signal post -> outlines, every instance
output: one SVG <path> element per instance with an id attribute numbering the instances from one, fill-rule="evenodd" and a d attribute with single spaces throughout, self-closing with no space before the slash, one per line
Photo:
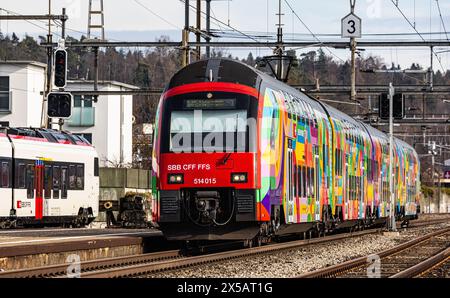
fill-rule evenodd
<path id="1" fill-rule="evenodd" d="M 58 124 L 61 131 L 64 123 L 64 119 L 67 119 L 71 117 L 73 99 L 71 93 L 63 91 L 67 83 L 67 51 L 65 50 L 64 39 L 61 39 L 58 47 L 53 54 L 53 63 L 54 67 L 53 72 L 52 89 L 58 89 L 54 91 L 50 91 L 47 95 L 47 116 L 49 119 L 54 118 L 59 118 Z M 51 126 L 52 122 L 47 120 L 47 126 Z"/>

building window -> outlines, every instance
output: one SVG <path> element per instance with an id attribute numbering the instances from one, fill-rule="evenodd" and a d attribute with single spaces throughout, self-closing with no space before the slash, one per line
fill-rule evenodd
<path id="1" fill-rule="evenodd" d="M 75 95 L 74 98 L 74 107 L 92 107 L 92 96 L 87 96 Z"/>
<path id="2" fill-rule="evenodd" d="M 80 136 L 84 138 L 86 140 L 91 144 L 92 144 L 92 133 L 74 133 L 74 135 Z"/>
<path id="3" fill-rule="evenodd" d="M 0 76 L 0 112 L 9 112 L 11 111 L 9 83 L 9 77 L 5 76 Z"/>

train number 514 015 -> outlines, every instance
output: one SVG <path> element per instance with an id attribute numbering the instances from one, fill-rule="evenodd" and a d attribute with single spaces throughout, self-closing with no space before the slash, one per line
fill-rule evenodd
<path id="1" fill-rule="evenodd" d="M 194 184 L 216 184 L 216 178 L 195 178 L 194 180 Z"/>

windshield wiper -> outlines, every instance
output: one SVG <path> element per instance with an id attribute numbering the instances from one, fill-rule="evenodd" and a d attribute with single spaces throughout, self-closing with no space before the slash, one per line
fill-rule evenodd
<path id="1" fill-rule="evenodd" d="M 230 158 L 231 154 L 232 153 L 227 153 L 227 155 L 222 159 L 221 164 L 225 165 L 229 158 Z"/>

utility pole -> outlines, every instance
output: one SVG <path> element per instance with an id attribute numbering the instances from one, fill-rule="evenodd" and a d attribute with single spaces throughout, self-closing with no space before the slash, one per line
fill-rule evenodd
<path id="1" fill-rule="evenodd" d="M 183 67 L 189 64 L 189 44 L 188 46 L 189 40 L 189 0 L 185 0 L 185 24 L 184 28 L 182 32 L 182 47 L 183 51 L 182 60 L 182 67 Z"/>
<path id="2" fill-rule="evenodd" d="M 201 33 L 200 35 L 201 29 L 201 0 L 197 0 L 196 19 L 196 42 L 200 43 L 201 41 Z M 201 59 L 201 49 L 199 45 L 197 45 L 196 48 L 196 59 L 197 61 Z"/>
<path id="3" fill-rule="evenodd" d="M 211 4 L 211 0 L 206 0 L 206 35 L 207 33 L 206 41 L 209 45 L 211 39 L 210 36 L 210 22 Z M 206 57 L 209 58 L 210 58 L 210 46 L 206 46 Z"/>
<path id="4" fill-rule="evenodd" d="M 439 170 L 438 179 L 438 208 L 437 213 L 440 213 L 440 204 L 442 195 L 441 190 L 441 177 L 440 172 Z M 440 148 L 440 158 L 442 161 L 442 148 Z"/>
<path id="5" fill-rule="evenodd" d="M 67 19 L 66 13 L 66 9 L 64 8 L 62 8 L 62 16 L 66 16 L 61 20 L 62 22 L 61 31 L 61 35 L 62 39 L 65 39 L 65 23 Z"/>
<path id="6" fill-rule="evenodd" d="M 93 9 L 93 1 L 95 0 L 89 0 L 88 22 L 88 24 L 87 39 L 91 39 L 91 31 L 92 29 L 96 29 L 100 30 L 100 35 L 101 40 L 105 40 L 104 25 L 104 17 L 103 0 L 98 0 L 97 5 L 97 9 Z M 94 15 L 100 15 L 100 23 L 93 23 L 93 19 L 92 16 Z"/>
<path id="7" fill-rule="evenodd" d="M 48 46 L 47 51 L 47 86 L 45 94 L 45 98 L 46 98 L 48 93 L 51 91 L 52 87 L 52 71 L 53 63 L 52 65 L 53 57 L 53 48 Z M 52 44 L 51 21 L 49 17 L 48 23 L 48 27 L 47 42 Z M 51 128 L 51 119 L 47 118 L 45 122 L 46 122 L 46 126 L 47 128 Z M 51 0 L 49 0 L 48 3 L 48 14 L 50 18 L 51 12 Z"/>
<path id="8" fill-rule="evenodd" d="M 278 19 L 277 38 L 277 46 L 275 50 L 275 54 L 278 55 L 279 59 L 278 60 L 276 73 L 278 78 L 281 78 L 283 73 L 283 63 L 282 59 L 283 53 L 283 37 L 282 26 L 283 24 L 281 23 L 282 19 L 281 4 L 281 0 L 279 0 L 279 10 L 278 14 L 279 20 Z"/>
<path id="9" fill-rule="evenodd" d="M 395 197 L 394 192 L 393 169 L 393 148 L 394 144 L 393 135 L 393 98 L 395 91 L 391 81 L 389 85 L 389 191 L 390 195 L 389 202 L 389 208 L 390 212 L 389 215 L 390 219 L 389 230 L 394 232 L 398 230 L 396 228 L 395 213 Z"/>
<path id="10" fill-rule="evenodd" d="M 429 83 L 430 91 L 434 90 L 433 89 L 433 78 L 434 74 L 433 67 L 433 57 L 434 53 L 433 50 L 433 46 L 431 46 L 430 49 L 430 60 L 429 77 Z"/>
<path id="11" fill-rule="evenodd" d="M 362 26 L 362 22 L 360 18 L 354 14 L 355 4 L 356 0 L 350 0 L 350 13 L 341 19 L 341 38 L 350 38 L 351 62 L 351 80 L 350 97 L 351 101 L 356 101 L 356 65 L 355 61 L 356 47 L 356 38 L 361 38 Z"/>
<path id="12" fill-rule="evenodd" d="M 431 150 L 429 150 L 430 155 L 431 153 L 432 163 L 432 182 L 433 194 L 431 198 L 430 197 L 428 207 L 429 213 L 431 213 L 431 199 L 433 199 L 434 201 L 435 195 L 435 156 L 437 152 L 436 151 L 436 142 L 434 141 L 430 142 L 429 140 L 429 148 L 431 148 Z"/>
<path id="13" fill-rule="evenodd" d="M 351 43 L 350 41 L 351 51 L 351 100 L 354 101 L 356 100 L 356 65 L 355 61 L 356 45 L 356 39 L 355 37 L 351 37 Z M 351 11 L 352 15 L 354 13 L 355 1 L 357 0 L 350 0 Z"/>

